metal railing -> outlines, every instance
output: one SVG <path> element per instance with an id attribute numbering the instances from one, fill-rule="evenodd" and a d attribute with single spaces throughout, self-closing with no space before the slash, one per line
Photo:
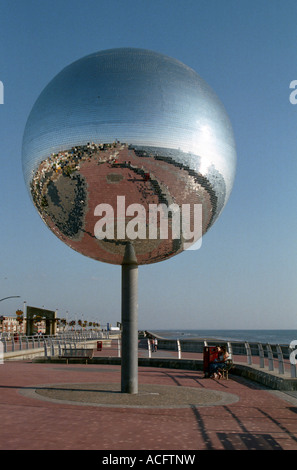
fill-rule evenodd
<path id="1" fill-rule="evenodd" d="M 45 357 L 61 356 L 64 349 L 72 350 L 85 348 L 86 350 L 88 347 L 88 343 L 96 341 L 97 345 L 92 348 L 102 353 L 103 356 L 121 357 L 121 341 L 119 338 L 115 339 L 105 335 L 81 336 L 82 335 L 74 337 L 67 337 L 63 338 L 51 337 L 47 338 L 44 343 L 44 353 Z M 98 349 L 98 343 L 101 343 L 101 345 Z"/>
<path id="2" fill-rule="evenodd" d="M 213 346 L 224 345 L 226 346 L 230 356 L 235 364 L 243 362 L 251 366 L 255 365 L 262 369 L 268 369 L 268 371 L 281 375 L 288 375 L 292 378 L 297 378 L 296 362 L 295 355 L 293 361 L 293 348 L 288 345 L 284 345 L 264 343 L 218 341 L 210 341 L 205 339 L 199 340 L 174 340 L 158 339 L 158 349 L 172 351 L 176 352 L 176 358 L 180 359 L 189 357 L 197 354 L 203 355 L 204 346 Z M 147 339 L 147 345 L 148 357 L 152 357 L 152 348 L 151 341 Z M 145 347 L 143 342 L 143 347 Z"/>
<path id="3" fill-rule="evenodd" d="M 39 348 L 47 348 L 55 344 L 57 345 L 62 342 L 70 342 L 74 344 L 79 343 L 86 341 L 98 340 L 110 337 L 108 332 L 82 331 L 74 331 L 72 332 L 67 332 L 60 334 L 56 336 L 36 335 L 32 336 L 21 335 L 17 335 L 9 337 L 3 336 L 0 340 L 3 345 L 3 350 L 4 354 L 10 352 L 23 351 L 31 349 L 33 350 Z"/>
<path id="4" fill-rule="evenodd" d="M 250 366 L 255 365 L 261 369 L 265 369 L 281 376 L 288 375 L 292 378 L 297 378 L 296 360 L 293 348 L 288 345 L 283 345 L 263 343 L 211 341 L 202 339 L 200 340 L 174 340 L 158 339 L 158 354 L 154 353 L 154 357 L 170 355 L 178 359 L 186 358 L 199 359 L 203 358 L 203 351 L 205 346 L 211 346 L 226 345 L 229 353 L 234 363 L 245 363 Z M 76 348 L 87 347 L 88 342 L 93 341 L 108 340 L 103 342 L 104 346 L 102 352 L 97 354 L 104 356 L 121 357 L 121 339 L 114 339 L 107 331 L 75 331 L 67 332 L 54 336 L 43 336 L 38 335 L 29 337 L 25 336 L 13 337 L 9 339 L 1 337 L 3 354 L 18 351 L 33 350 L 38 348 L 43 349 L 45 357 L 60 355 L 63 349 L 68 348 Z M 153 347 L 149 339 L 143 339 L 139 341 L 139 356 L 152 357 Z"/>

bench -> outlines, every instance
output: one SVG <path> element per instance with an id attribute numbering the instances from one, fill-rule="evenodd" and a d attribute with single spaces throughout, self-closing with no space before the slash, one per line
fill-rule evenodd
<path id="1" fill-rule="evenodd" d="M 222 369 L 218 368 L 218 371 L 223 374 L 222 375 L 223 378 L 228 380 L 229 371 L 233 368 L 234 365 L 232 360 L 231 359 L 227 359 L 224 364 L 225 364 L 225 367 L 221 368 Z"/>
<path id="2" fill-rule="evenodd" d="M 88 359 L 92 359 L 93 357 L 93 349 L 80 348 L 70 349 L 65 348 L 62 352 L 62 353 L 59 357 L 59 358 L 63 358 L 67 360 L 67 364 L 68 364 L 68 360 L 72 358 L 81 359 L 85 359 L 87 364 Z"/>

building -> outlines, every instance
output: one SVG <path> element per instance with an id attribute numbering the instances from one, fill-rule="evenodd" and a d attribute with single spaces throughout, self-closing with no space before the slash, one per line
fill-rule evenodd
<path id="1" fill-rule="evenodd" d="M 12 316 L 6 315 L 8 316 L 0 316 L 0 333 L 7 333 L 11 334 L 18 333 L 25 333 L 25 326 L 26 322 L 24 321 L 21 323 L 18 321 L 16 316 Z"/>

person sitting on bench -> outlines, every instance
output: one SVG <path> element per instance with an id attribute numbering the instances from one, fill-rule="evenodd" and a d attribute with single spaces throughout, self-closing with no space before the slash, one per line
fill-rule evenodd
<path id="1" fill-rule="evenodd" d="M 229 355 L 225 346 L 222 346 L 218 348 L 219 355 L 218 353 L 218 358 L 209 364 L 209 370 L 211 379 L 212 378 L 219 378 L 219 380 L 222 376 L 220 370 L 223 370 L 226 366 L 226 360 L 228 359 Z"/>

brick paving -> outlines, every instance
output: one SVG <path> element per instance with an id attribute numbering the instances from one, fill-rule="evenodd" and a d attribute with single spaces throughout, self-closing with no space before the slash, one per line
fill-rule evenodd
<path id="1" fill-rule="evenodd" d="M 203 372 L 145 367 L 139 367 L 139 386 L 148 389 L 150 384 L 153 390 L 160 386 L 172 387 L 172 392 L 194 388 L 212 396 L 216 393 L 222 392 L 236 396 L 237 400 L 226 401 L 221 404 L 196 403 L 186 406 L 156 407 L 112 405 L 93 406 L 87 403 L 77 404 L 71 401 L 71 384 L 81 385 L 80 390 L 91 390 L 91 384 L 107 384 L 111 389 L 120 385 L 120 366 L 114 365 L 92 364 L 33 363 L 28 361 L 6 361 L 0 368 L 1 379 L 0 392 L 0 450 L 162 450 L 222 450 L 226 449 L 245 450 L 297 450 L 297 400 L 287 394 L 273 391 L 239 377 L 218 381 L 203 378 Z M 35 392 L 37 388 L 46 385 L 59 389 L 60 384 L 69 384 L 69 398 L 59 402 L 51 401 Z"/>

